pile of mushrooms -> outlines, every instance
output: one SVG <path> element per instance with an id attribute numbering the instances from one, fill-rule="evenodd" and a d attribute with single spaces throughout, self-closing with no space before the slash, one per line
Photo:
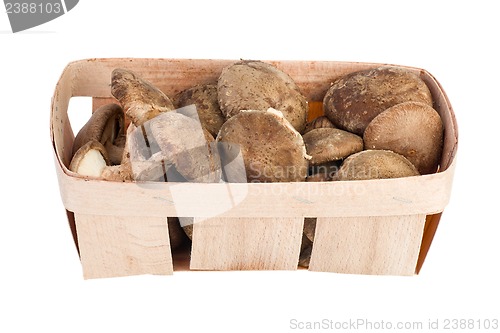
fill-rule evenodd
<path id="1" fill-rule="evenodd" d="M 406 177 L 432 173 L 438 171 L 443 142 L 443 126 L 440 116 L 434 108 L 431 93 L 423 80 L 417 75 L 403 68 L 387 66 L 356 72 L 334 79 L 324 97 L 323 104 L 324 115 L 308 121 L 308 103 L 291 77 L 271 64 L 259 61 L 238 61 L 224 68 L 215 82 L 197 84 L 170 98 L 152 84 L 130 70 L 118 68 L 111 73 L 111 92 L 118 102 L 97 109 L 75 137 L 72 160 L 69 167 L 75 176 L 113 181 L 268 182 L 339 181 Z M 305 222 L 300 265 L 307 267 L 314 238 L 315 218 L 306 218 Z M 173 249 L 191 237 L 191 227 L 180 228 L 178 219 L 169 219 L 171 243 Z M 243 166 L 231 167 L 231 162 L 236 155 L 242 156 Z"/>

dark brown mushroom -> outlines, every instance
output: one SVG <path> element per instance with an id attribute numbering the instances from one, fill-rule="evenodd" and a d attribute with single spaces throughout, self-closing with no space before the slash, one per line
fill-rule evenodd
<path id="1" fill-rule="evenodd" d="M 339 78 L 331 86 L 325 95 L 323 103 L 324 113 L 337 127 L 362 136 L 367 125 L 379 114 L 390 107 L 403 102 L 412 101 L 422 102 L 431 106 L 433 102 L 430 91 L 423 80 L 419 76 L 408 70 L 400 67 L 383 66 L 376 68 L 355 72 Z"/>
<path id="2" fill-rule="evenodd" d="M 119 105 L 111 103 L 101 107 L 94 111 L 90 118 L 82 128 L 78 131 L 73 144 L 73 155 L 84 145 L 91 141 L 97 141 L 106 147 L 111 164 L 120 164 L 123 152 L 124 145 L 120 141 L 124 131 L 124 116 L 122 108 Z"/>

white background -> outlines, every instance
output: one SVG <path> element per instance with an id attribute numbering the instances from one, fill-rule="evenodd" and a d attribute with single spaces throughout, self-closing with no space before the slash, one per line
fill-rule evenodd
<path id="1" fill-rule="evenodd" d="M 288 2 L 258 1 L 220 3 L 216 1 L 108 1 L 82 0 L 71 12 L 53 21 L 22 33 L 12 34 L 6 13 L 0 11 L 0 160 L 1 191 L 0 246 L 0 332 L 181 332 L 185 331 L 252 332 L 289 332 L 292 318 L 302 321 L 365 319 L 376 321 L 422 321 L 427 324 L 429 319 L 500 319 L 500 303 L 498 187 L 498 142 L 500 79 L 498 41 L 500 26 L 494 1 L 454 2 L 422 1 L 409 3 L 400 1 L 330 1 Z M 358 276 L 307 272 L 180 272 L 172 276 L 145 276 L 91 280 L 84 280 L 60 198 L 49 136 L 49 115 L 51 96 L 59 75 L 69 61 L 95 57 L 227 58 L 333 60 L 391 63 L 425 68 L 441 82 L 453 105 L 459 125 L 459 154 L 451 200 L 446 209 L 426 262 L 419 276 L 411 277 Z"/>

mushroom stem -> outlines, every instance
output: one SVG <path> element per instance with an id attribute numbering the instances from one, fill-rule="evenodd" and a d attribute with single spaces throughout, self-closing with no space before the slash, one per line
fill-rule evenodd
<path id="1" fill-rule="evenodd" d="M 99 141 L 90 141 L 79 149 L 75 154 L 70 164 L 69 169 L 74 172 L 82 176 L 113 181 L 132 181 L 133 179 L 130 161 L 126 158 L 123 164 L 111 166 L 110 161 L 105 147 Z"/>

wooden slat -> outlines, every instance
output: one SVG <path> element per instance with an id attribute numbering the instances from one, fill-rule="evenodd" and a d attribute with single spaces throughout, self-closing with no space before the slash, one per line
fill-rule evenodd
<path id="1" fill-rule="evenodd" d="M 425 215 L 409 215 L 405 216 L 363 217 L 317 218 L 316 230 L 309 270 L 314 271 L 321 271 L 356 274 L 393 275 L 414 275 L 416 268 L 425 220 Z"/>
<path id="2" fill-rule="evenodd" d="M 303 218 L 297 218 L 284 219 L 280 218 L 264 218 L 260 219 L 242 218 L 212 218 L 193 224 L 193 239 L 190 268 L 196 270 L 297 270 L 303 227 Z"/>
<path id="3" fill-rule="evenodd" d="M 172 260 L 166 218 L 136 217 L 119 217 L 75 214 L 75 218 L 84 279 L 99 278 L 145 274 L 168 275 L 173 273 Z"/>
<path id="4" fill-rule="evenodd" d="M 307 217 L 377 216 L 416 214 L 434 214 L 442 211 L 447 204 L 450 196 L 454 165 L 447 172 L 414 177 L 360 181 L 316 182 L 274 183 L 212 183 L 126 183 L 97 180 L 87 181 L 82 178 L 68 176 L 59 169 L 57 173 L 59 177 L 62 200 L 66 209 L 84 214 L 123 216 L 136 216 L 141 214 L 147 209 L 149 216 L 185 216 L 204 217 L 208 216 L 233 217 Z"/>

